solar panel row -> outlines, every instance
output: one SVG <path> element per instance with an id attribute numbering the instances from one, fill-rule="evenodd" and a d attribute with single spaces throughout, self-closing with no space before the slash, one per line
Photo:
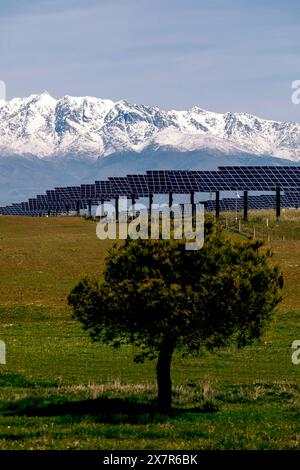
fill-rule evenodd
<path id="1" fill-rule="evenodd" d="M 300 166 L 243 166 L 239 167 L 223 166 L 216 171 L 178 170 L 151 170 L 144 174 L 119 177 L 111 177 L 107 180 L 97 181 L 92 184 L 84 184 L 77 186 L 57 187 L 23 203 L 15 204 L 0 209 L 0 213 L 25 214 L 31 214 L 85 209 L 93 204 L 98 204 L 99 202 L 122 196 L 133 197 L 144 197 L 156 194 L 172 193 L 185 194 L 191 192 L 236 191 L 240 190 L 261 191 L 274 191 L 278 188 L 292 192 L 300 192 Z M 266 204 L 268 208 L 274 206 L 274 196 L 270 199 L 265 198 L 257 199 L 249 196 L 249 209 L 252 204 Z M 281 205 L 288 204 L 295 206 L 297 197 L 293 200 L 283 196 Z M 233 202 L 229 200 L 222 199 L 220 208 L 229 207 Z M 207 207 L 214 207 L 214 203 L 207 200 Z M 243 205 L 243 200 L 239 199 L 239 205 Z"/>
<path id="2" fill-rule="evenodd" d="M 254 196 L 248 196 L 248 209 L 273 209 L 276 205 L 276 201 L 274 195 L 258 195 Z M 220 200 L 220 210 L 225 211 L 233 211 L 237 209 L 242 210 L 244 206 L 244 200 L 243 196 L 238 198 L 224 198 Z M 300 193 L 295 193 L 294 195 L 286 194 L 281 196 L 281 208 L 300 208 Z M 216 201 L 211 200 L 203 202 L 207 211 L 216 211 Z"/>

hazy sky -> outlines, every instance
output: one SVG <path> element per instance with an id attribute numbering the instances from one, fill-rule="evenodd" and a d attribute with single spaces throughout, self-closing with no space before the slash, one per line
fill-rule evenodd
<path id="1" fill-rule="evenodd" d="M 296 0 L 239 0 L 0 0 L 0 79 L 5 81 L 7 86 L 7 97 L 24 96 L 46 90 L 56 98 L 66 95 L 87 95 L 159 106 L 168 109 L 185 109 L 194 105 L 216 111 L 243 111 L 272 119 L 300 121 L 300 105 L 293 105 L 291 101 L 291 82 L 300 78 L 300 2 Z"/>

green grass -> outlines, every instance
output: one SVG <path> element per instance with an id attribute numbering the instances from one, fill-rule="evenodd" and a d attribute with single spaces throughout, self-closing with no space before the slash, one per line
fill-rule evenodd
<path id="1" fill-rule="evenodd" d="M 1 448 L 10 449 L 252 449 L 299 449 L 300 428 L 299 421 L 299 391 L 295 385 L 286 383 L 269 384 L 257 383 L 249 385 L 216 385 L 211 389 L 214 394 L 212 407 L 203 396 L 203 385 L 201 381 L 197 386 L 187 386 L 174 389 L 174 412 L 169 416 L 162 416 L 154 413 L 153 402 L 156 389 L 152 386 L 128 386 L 117 384 L 109 386 L 79 386 L 51 388 L 37 386 L 34 390 L 20 387 L 18 394 L 8 400 L 9 388 L 4 386 L 1 391 L 1 407 L 0 440 Z"/>
<path id="2" fill-rule="evenodd" d="M 66 295 L 79 279 L 85 275 L 90 274 L 101 276 L 103 269 L 107 249 L 113 245 L 113 241 L 100 241 L 96 236 L 95 223 L 72 217 L 50 218 L 0 217 L 0 304 L 10 304 L 61 305 L 66 305 Z"/>
<path id="3" fill-rule="evenodd" d="M 282 209 L 281 221 L 276 221 L 275 211 L 265 210 L 256 211 L 250 210 L 248 221 L 244 221 L 242 211 L 238 211 L 238 220 L 236 220 L 236 214 L 225 212 L 221 214 L 220 220 L 223 225 L 231 229 L 236 230 L 240 227 L 241 231 L 249 236 L 253 236 L 253 231 L 255 228 L 255 235 L 265 240 L 300 240 L 300 226 L 299 222 L 300 218 L 300 211 L 296 209 Z"/>
<path id="4" fill-rule="evenodd" d="M 279 234 L 276 241 L 271 241 L 275 262 L 280 262 L 285 278 L 284 299 L 270 327 L 261 341 L 240 351 L 229 349 L 197 358 L 182 358 L 175 356 L 172 371 L 174 387 L 174 410 L 170 416 L 161 416 L 155 413 L 155 363 L 135 364 L 133 358 L 135 351 L 132 346 L 114 350 L 92 342 L 73 319 L 65 300 L 69 291 L 84 274 L 102 276 L 106 253 L 112 242 L 101 242 L 96 237 L 94 223 L 77 218 L 26 218 L 0 217 L 0 338 L 7 343 L 7 365 L 0 366 L 0 449 L 300 449 L 300 367 L 291 364 L 291 342 L 300 338 L 300 240 L 295 238 L 300 217 L 293 223 L 293 240 L 282 239 L 280 231 L 288 234 L 287 226 L 291 220 L 285 220 L 277 227 Z"/>

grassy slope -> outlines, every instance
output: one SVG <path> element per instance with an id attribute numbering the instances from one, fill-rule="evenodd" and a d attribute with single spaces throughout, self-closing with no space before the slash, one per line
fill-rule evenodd
<path id="1" fill-rule="evenodd" d="M 299 403 L 300 398 L 299 387 L 300 366 L 291 365 L 291 344 L 294 339 L 300 339 L 300 241 L 295 239 L 299 220 L 288 220 L 275 228 L 279 234 L 281 230 L 286 240 L 272 242 L 275 260 L 281 262 L 285 277 L 285 298 L 272 325 L 261 343 L 240 351 L 229 350 L 197 359 L 175 359 L 173 369 L 175 410 L 172 417 L 159 417 L 153 413 L 153 400 L 155 396 L 155 372 L 153 362 L 140 365 L 132 363 L 133 349 L 128 347 L 117 351 L 91 343 L 76 322 L 72 320 L 65 300 L 69 290 L 85 274 L 101 276 L 106 252 L 112 242 L 100 242 L 95 235 L 95 224 L 74 218 L 40 219 L 0 217 L 0 336 L 7 344 L 7 366 L 0 366 L 0 449 L 23 448 L 146 448 L 151 449 L 182 448 L 300 448 Z M 289 232 L 293 232 L 293 240 L 287 240 Z"/>

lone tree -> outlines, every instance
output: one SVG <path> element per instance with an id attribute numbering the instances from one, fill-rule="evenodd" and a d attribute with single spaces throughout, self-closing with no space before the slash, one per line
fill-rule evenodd
<path id="1" fill-rule="evenodd" d="M 112 248 L 107 259 L 103 283 L 85 277 L 70 293 L 68 300 L 73 309 L 74 317 L 80 320 L 93 339 L 116 347 L 125 343 L 135 344 L 141 350 L 134 360 L 157 359 L 158 408 L 160 412 L 168 412 L 171 407 L 171 378 L 170 373 L 172 356 L 175 349 L 185 354 L 198 354 L 205 349 L 209 351 L 233 343 L 239 347 L 249 344 L 260 336 L 281 298 L 279 290 L 282 285 L 282 276 L 278 268 L 269 264 L 269 251 L 260 249 L 262 245 L 261 241 L 235 242 L 225 238 L 211 223 L 206 225 L 204 247 L 198 251 L 186 251 L 184 241 L 164 240 L 128 240 L 121 246 Z"/>

